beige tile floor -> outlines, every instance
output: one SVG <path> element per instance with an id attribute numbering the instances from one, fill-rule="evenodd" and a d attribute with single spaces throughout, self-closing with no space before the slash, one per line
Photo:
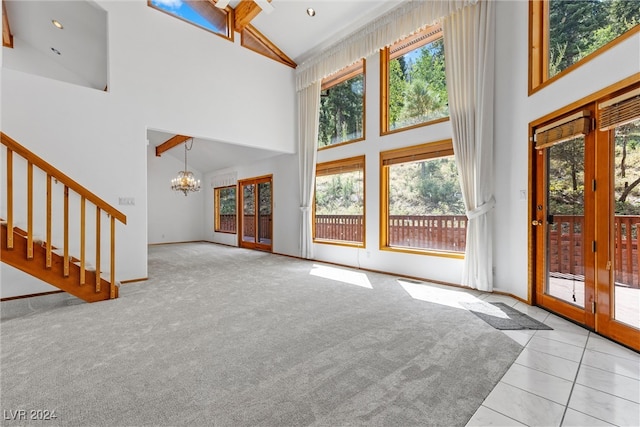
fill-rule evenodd
<path id="1" fill-rule="evenodd" d="M 475 297 L 492 302 L 504 302 L 553 328 L 553 330 L 542 330 L 504 331 L 510 337 L 524 346 L 523 351 L 470 420 L 466 426 L 640 426 L 640 354 L 628 349 L 537 307 L 531 307 L 507 296 L 483 294 Z"/>

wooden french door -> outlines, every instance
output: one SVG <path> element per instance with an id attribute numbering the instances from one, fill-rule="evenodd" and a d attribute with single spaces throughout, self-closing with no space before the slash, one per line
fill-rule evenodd
<path id="1" fill-rule="evenodd" d="M 636 92 L 624 89 L 534 127 L 532 174 L 534 179 L 531 210 L 532 244 L 531 252 L 535 303 L 635 349 L 640 351 L 640 252 L 638 246 L 640 230 L 640 90 L 636 96 L 637 102 L 630 106 L 628 95 Z M 606 113 L 611 107 L 622 108 L 624 120 L 607 118 Z M 628 113 L 637 107 L 637 116 Z"/>
<path id="2" fill-rule="evenodd" d="M 272 175 L 243 180 L 239 182 L 240 194 L 239 200 L 240 224 L 239 245 L 243 247 L 268 251 L 272 251 Z"/>
<path id="3" fill-rule="evenodd" d="M 594 270 L 592 266 L 594 260 L 593 243 L 594 239 L 595 205 L 594 192 L 591 187 L 594 150 L 594 138 L 592 133 L 583 129 L 557 138 L 547 133 L 563 126 L 577 129 L 579 125 L 590 126 L 590 117 L 580 112 L 540 128 L 536 131 L 535 164 L 536 171 L 535 202 L 532 218 L 536 243 L 535 263 L 536 269 L 536 303 L 591 328 L 596 327 L 593 305 L 596 300 Z"/>

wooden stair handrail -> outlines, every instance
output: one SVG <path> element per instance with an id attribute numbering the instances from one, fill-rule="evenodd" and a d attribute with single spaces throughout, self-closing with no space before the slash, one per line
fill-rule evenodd
<path id="1" fill-rule="evenodd" d="M 41 158 L 24 147 L 3 132 L 0 132 L 2 144 L 12 151 L 18 154 L 29 162 L 37 167 L 64 185 L 95 205 L 108 214 L 122 223 L 126 225 L 126 217 L 124 214 L 96 195 Z"/>
<path id="2" fill-rule="evenodd" d="M 47 282 L 84 299 L 89 302 L 107 298 L 118 298 L 118 292 L 115 271 L 115 238 L 116 220 L 126 225 L 126 216 L 115 208 L 4 133 L 0 131 L 1 143 L 6 147 L 7 199 L 7 220 L 2 222 L 2 247 L 10 252 L 10 258 L 7 262 L 36 277 L 45 278 Z M 14 153 L 26 161 L 27 174 L 26 202 L 27 206 L 26 219 L 28 229 L 24 232 L 15 226 L 13 211 L 13 163 Z M 34 234 L 33 229 L 34 199 L 34 166 L 46 174 L 46 242 L 34 252 Z M 54 179 L 63 186 L 63 238 L 62 254 L 53 255 L 52 234 L 52 183 Z M 86 256 L 86 202 L 94 204 L 96 213 L 96 265 L 95 274 L 87 271 Z M 80 221 L 79 225 L 80 249 L 80 259 L 69 255 L 70 241 L 70 202 L 69 197 L 70 191 L 80 195 Z M 103 291 L 100 266 L 101 260 L 101 217 L 103 213 L 109 218 L 110 232 L 110 282 L 105 281 L 110 287 Z M 95 293 L 87 292 L 84 286 L 89 279 L 94 285 Z M 19 251 L 14 251 L 14 234 L 18 236 Z M 40 257 L 41 267 L 34 268 L 36 257 Z M 69 280 L 77 280 L 78 288 L 71 286 Z M 17 252 L 24 252 L 23 257 L 17 256 Z M 55 270 L 59 276 L 49 274 Z"/>

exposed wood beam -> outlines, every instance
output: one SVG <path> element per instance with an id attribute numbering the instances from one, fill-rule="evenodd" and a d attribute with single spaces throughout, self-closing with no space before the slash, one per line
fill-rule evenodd
<path id="1" fill-rule="evenodd" d="M 297 64 L 290 58 L 272 42 L 249 23 L 242 32 L 241 45 L 249 49 L 275 60 L 296 69 Z"/>
<path id="2" fill-rule="evenodd" d="M 13 36 L 11 33 L 6 7 L 6 4 L 4 0 L 2 0 L 2 12 L 3 16 L 2 23 L 2 34 L 3 46 L 6 47 L 13 48 Z"/>
<path id="3" fill-rule="evenodd" d="M 234 27 L 235 31 L 240 32 L 263 10 L 252 0 L 243 0 L 235 7 L 235 18 Z M 270 2 L 272 0 L 266 0 Z"/>
<path id="4" fill-rule="evenodd" d="M 156 147 L 156 156 L 161 156 L 161 154 L 191 138 L 190 136 L 180 135 L 175 135 L 175 136 L 166 141 L 160 145 Z"/>

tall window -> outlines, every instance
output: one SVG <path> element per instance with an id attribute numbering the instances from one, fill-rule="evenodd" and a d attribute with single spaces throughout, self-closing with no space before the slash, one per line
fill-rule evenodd
<path id="1" fill-rule="evenodd" d="M 365 216 L 364 201 L 365 196 L 364 185 L 364 156 L 360 156 L 341 160 L 318 164 L 316 171 L 315 202 L 314 217 L 314 242 L 334 243 L 364 247 L 364 220 Z"/>
<path id="2" fill-rule="evenodd" d="M 633 0 L 534 0 L 530 4 L 530 92 L 556 76 L 560 76 L 594 57 L 625 38 L 640 31 L 640 2 Z"/>
<path id="3" fill-rule="evenodd" d="M 382 82 L 381 113 L 381 133 L 384 134 L 403 129 L 411 128 L 441 121 L 448 118 L 448 96 L 446 86 L 443 34 L 440 25 L 434 25 L 404 39 L 381 51 L 381 76 Z"/>
<path id="4" fill-rule="evenodd" d="M 360 141 L 364 139 L 365 114 L 364 110 L 365 86 L 364 59 L 326 78 L 322 81 L 319 120 L 319 126 L 318 149 L 344 143 Z"/>
<path id="5" fill-rule="evenodd" d="M 451 140 L 445 140 L 381 153 L 381 173 L 382 205 L 381 237 L 382 247 L 386 249 L 414 252 L 429 252 L 457 256 L 465 250 L 467 221 Z"/>
<path id="6" fill-rule="evenodd" d="M 226 10 L 215 7 L 213 2 L 200 0 L 148 0 L 148 5 L 190 23 L 228 39 L 233 40 L 233 31 L 231 31 L 231 14 Z"/>
<path id="7" fill-rule="evenodd" d="M 236 233 L 237 221 L 237 216 L 236 212 L 237 208 L 236 190 L 236 186 L 230 186 L 226 187 L 214 188 L 215 208 L 215 215 L 214 228 L 216 232 L 232 233 Z"/>

